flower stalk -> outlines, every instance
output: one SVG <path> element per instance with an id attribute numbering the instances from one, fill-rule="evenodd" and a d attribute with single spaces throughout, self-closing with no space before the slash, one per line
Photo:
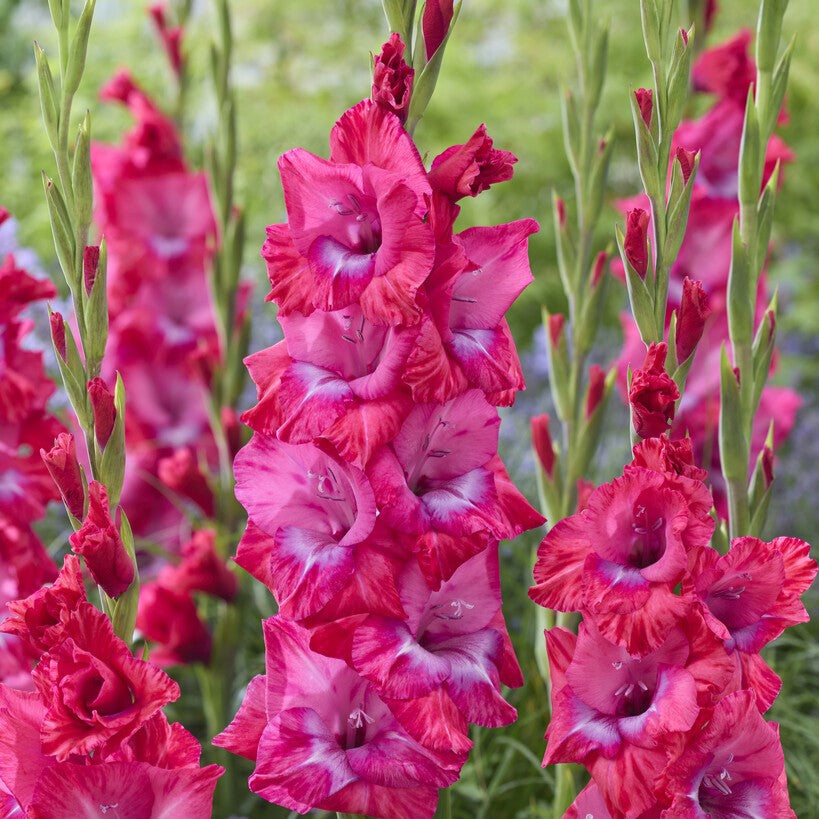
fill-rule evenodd
<path id="1" fill-rule="evenodd" d="M 133 564 L 133 580 L 113 598 L 105 590 L 107 575 L 93 573 L 99 585 L 102 607 L 112 622 L 116 634 L 130 644 L 135 623 L 139 584 L 134 553 L 134 541 L 128 519 L 118 505 L 125 470 L 125 390 L 118 376 L 113 394 L 108 393 L 104 422 L 94 401 L 94 388 L 108 389 L 99 377 L 108 335 L 108 323 L 105 239 L 99 247 L 87 245 L 93 210 L 93 193 L 90 152 L 91 131 L 90 112 L 83 115 L 72 151 L 68 139 L 73 101 L 84 71 L 95 0 L 87 0 L 73 28 L 68 2 L 48 0 L 59 43 L 59 83 L 54 80 L 45 51 L 35 42 L 39 94 L 44 125 L 57 167 L 57 180 L 42 175 L 57 258 L 71 293 L 79 338 L 59 313 L 51 314 L 52 340 L 65 389 L 84 434 L 92 480 L 101 486 L 105 509 L 100 513 L 107 516 L 113 508 L 118 521 L 107 542 L 121 560 Z M 67 505 L 70 521 L 78 537 L 90 522 L 81 522 Z M 91 550 L 83 552 L 87 561 L 98 559 L 100 544 L 94 540 Z"/>
<path id="2" fill-rule="evenodd" d="M 778 165 L 768 179 L 764 179 L 766 150 L 783 105 L 792 51 L 792 43 L 779 57 L 782 23 L 787 3 L 782 0 L 761 0 L 756 38 L 757 81 L 749 87 L 740 146 L 738 178 L 739 217 L 735 225 L 727 296 L 730 342 L 738 389 L 734 385 L 734 379 L 723 378 L 721 383 L 720 452 L 728 492 L 730 537 L 758 534 L 765 521 L 767 505 L 749 482 L 752 430 L 762 391 L 768 378 L 775 339 L 776 296 L 755 331 L 754 326 L 759 278 L 767 256 L 779 176 Z"/>

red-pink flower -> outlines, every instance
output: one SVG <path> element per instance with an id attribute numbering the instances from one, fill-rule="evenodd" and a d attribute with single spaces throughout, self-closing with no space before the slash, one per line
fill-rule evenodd
<path id="1" fill-rule="evenodd" d="M 638 88 L 634 93 L 640 112 L 642 118 L 647 128 L 651 127 L 652 114 L 653 108 L 653 89 Z"/>
<path id="2" fill-rule="evenodd" d="M 207 518 L 212 518 L 215 510 L 215 502 L 212 490 L 205 475 L 196 460 L 196 456 L 191 447 L 181 447 L 168 456 L 159 461 L 157 471 L 159 479 L 170 489 L 178 495 L 191 501 L 196 504 Z"/>
<path id="3" fill-rule="evenodd" d="M 704 290 L 700 281 L 693 281 L 687 277 L 683 280 L 683 290 L 681 304 L 678 310 L 676 333 L 676 347 L 675 351 L 677 362 L 681 364 L 686 361 L 696 348 L 704 332 L 706 320 L 711 313 L 708 302 L 708 297 Z"/>
<path id="4" fill-rule="evenodd" d="M 256 768 L 249 782 L 251 790 L 265 799 L 304 813 L 314 808 L 394 819 L 416 819 L 433 816 L 437 799 L 437 788 L 452 784 L 463 761 L 463 756 L 437 754 L 422 747 L 403 729 L 371 685 L 340 660 L 324 657 L 309 650 L 309 632 L 279 616 L 265 621 L 266 675 L 251 680 L 244 702 L 231 725 L 214 739 L 214 744 L 256 761 Z"/>
<path id="5" fill-rule="evenodd" d="M 372 98 L 374 102 L 392 112 L 404 123 L 407 118 L 411 97 L 415 72 L 407 63 L 404 58 L 405 45 L 398 33 L 392 33 L 389 39 L 382 47 L 381 52 L 374 57 L 373 66 Z"/>
<path id="6" fill-rule="evenodd" d="M 312 444 L 290 445 L 257 433 L 236 458 L 236 496 L 247 510 L 250 520 L 263 535 L 261 548 L 252 543 L 240 544 L 236 561 L 253 575 L 268 580 L 284 614 L 301 619 L 316 613 L 348 584 L 355 569 L 355 550 L 374 531 L 376 507 L 372 488 L 363 472 Z M 267 475 L 274 475 L 279 491 L 271 491 Z"/>
<path id="7" fill-rule="evenodd" d="M 182 562 L 176 565 L 168 565 L 161 570 L 158 577 L 159 584 L 181 594 L 199 591 L 218 597 L 229 602 L 235 597 L 238 585 L 235 575 L 230 571 L 225 562 L 216 552 L 215 543 L 216 533 L 210 529 L 196 531 L 189 541 L 181 547 Z"/>
<path id="8" fill-rule="evenodd" d="M 689 604 L 686 598 L 674 594 L 673 589 L 684 575 L 691 552 L 706 546 L 714 527 L 706 504 L 693 502 L 674 484 L 677 479 L 640 467 L 632 467 L 621 477 L 594 490 L 583 511 L 556 524 L 541 542 L 534 571 L 536 584 L 529 592 L 531 598 L 541 605 L 561 611 L 584 611 L 594 616 L 603 636 L 634 654 L 646 653 L 659 645 Z"/>
<path id="9" fill-rule="evenodd" d="M 676 402 L 680 397 L 679 389 L 665 370 L 665 361 L 667 353 L 667 346 L 665 342 L 651 343 L 642 366 L 633 373 L 629 397 L 634 428 L 638 436 L 642 438 L 656 437 L 667 432 L 675 413 Z"/>
<path id="10" fill-rule="evenodd" d="M 136 623 L 136 627 L 151 644 L 151 660 L 161 667 L 198 662 L 207 663 L 211 652 L 211 635 L 199 617 L 196 607 L 189 593 L 174 590 L 154 581 L 141 586 Z"/>
<path id="11" fill-rule="evenodd" d="M 430 182 L 435 190 L 440 191 L 454 202 L 465 196 L 475 196 L 497 183 L 510 180 L 513 175 L 513 166 L 517 161 L 517 157 L 510 152 L 494 148 L 492 139 L 486 134 L 486 126 L 481 124 L 466 144 L 451 146 L 433 160 L 429 176 Z"/>
<path id="12" fill-rule="evenodd" d="M 428 0 L 424 6 L 422 21 L 422 28 L 426 60 L 430 61 L 447 36 L 454 13 L 454 7 L 453 0 Z"/>
<path id="13" fill-rule="evenodd" d="M 657 791 L 663 803 L 668 805 L 662 816 L 671 818 L 718 816 L 728 819 L 741 819 L 748 816 L 761 816 L 787 819 L 795 816 L 789 805 L 782 750 L 776 723 L 765 723 L 757 709 L 753 692 L 739 691 L 724 698 L 698 724 L 688 735 L 677 751 L 657 784 Z"/>
<path id="14" fill-rule="evenodd" d="M 111 518 L 108 496 L 105 487 L 97 481 L 90 481 L 88 488 L 88 513 L 81 528 L 69 537 L 69 541 L 73 550 L 83 556 L 95 582 L 103 588 L 110 597 L 117 597 L 125 591 L 134 580 L 134 565 L 124 546 L 117 528 Z"/>
<path id="15" fill-rule="evenodd" d="M 70 554 L 65 556 L 63 566 L 53 585 L 41 588 L 25 599 L 11 601 L 7 604 L 11 615 L 0 623 L 0 631 L 17 636 L 38 656 L 57 646 L 64 638 L 65 625 L 70 615 L 86 598 L 79 558 Z"/>
<path id="16" fill-rule="evenodd" d="M 92 751 L 106 754 L 116 749 L 163 706 L 179 696 L 179 686 L 155 666 L 135 659 L 123 642 L 114 633 L 108 618 L 89 603 L 80 602 L 64 623 L 63 640 L 43 657 L 33 673 L 36 685 L 46 707 L 42 731 L 43 752 L 63 760 L 74 754 L 87 754 Z"/>
<path id="17" fill-rule="evenodd" d="M 742 29 L 734 37 L 722 44 L 706 50 L 697 58 L 692 70 L 692 80 L 696 90 L 715 94 L 718 99 L 730 99 L 744 109 L 749 86 L 756 80 L 756 68 L 753 61 L 748 55 L 748 47 L 753 35 L 749 29 Z"/>
<path id="18" fill-rule="evenodd" d="M 87 385 L 88 393 L 94 416 L 94 426 L 95 436 L 100 446 L 104 448 L 110 437 L 116 418 L 116 409 L 114 403 L 114 397 L 103 379 L 98 377 L 89 381 Z"/>

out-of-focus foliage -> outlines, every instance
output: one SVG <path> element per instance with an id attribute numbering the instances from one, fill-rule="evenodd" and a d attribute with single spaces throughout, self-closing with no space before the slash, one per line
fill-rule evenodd
<path id="1" fill-rule="evenodd" d="M 562 144 L 559 104 L 560 86 L 574 76 L 564 18 L 566 3 L 554 0 L 466 0 L 456 31 L 449 44 L 436 93 L 415 137 L 430 159 L 449 144 L 464 141 L 482 121 L 497 144 L 519 156 L 514 180 L 463 204 L 463 224 L 491 224 L 534 215 L 545 227 L 530 243 L 536 282 L 511 310 L 509 320 L 521 349 L 529 348 L 544 300 L 553 311 L 562 309 L 551 228 L 551 189 L 571 202 L 573 191 Z M 235 64 L 241 148 L 237 199 L 247 206 L 247 275 L 258 280 L 257 305 L 267 287 L 259 254 L 266 224 L 285 219 L 275 159 L 294 145 L 326 155 L 329 127 L 342 111 L 369 93 L 369 51 L 376 51 L 387 35 L 379 0 L 234 0 Z M 819 84 L 819 28 L 815 24 L 815 0 L 791 0 L 785 22 L 786 38 L 798 31 L 788 96 L 789 122 L 780 132 L 796 153 L 777 204 L 770 278 L 780 289 L 782 354 L 777 379 L 796 387 L 806 400 L 789 449 L 779 462 L 769 532 L 817 540 L 816 478 L 819 473 L 819 358 L 816 338 L 819 286 L 815 268 L 819 252 L 819 157 L 817 88 Z M 528 684 L 511 698 L 521 715 L 519 722 L 504 731 L 476 732 L 473 756 L 442 815 L 457 817 L 548 817 L 552 774 L 539 768 L 547 711 L 544 691 L 533 660 L 534 612 L 527 596 L 535 538 L 504 548 L 504 605 Z M 47 142 L 41 126 L 31 41 L 37 35 L 48 52 L 56 54 L 45 0 L 0 0 L 0 202 L 19 218 L 21 243 L 35 247 L 47 269 L 56 270 L 39 174 L 49 163 Z M 170 109 L 176 94 L 163 54 L 140 0 L 98 0 L 88 65 L 74 110 L 92 109 L 94 137 L 114 141 L 128 124 L 126 112 L 96 102 L 97 89 L 119 67 L 128 66 L 145 87 Z M 770 658 L 784 680 L 783 692 L 770 718 L 781 720 L 794 808 L 799 816 L 814 816 L 819 799 L 819 777 L 814 776 L 819 732 L 818 651 L 819 620 L 780 642 Z M 633 194 L 639 187 L 628 99 L 629 88 L 649 83 L 636 0 L 607 0 L 596 5 L 612 20 L 608 74 L 599 122 L 614 124 L 617 140 L 611 174 L 613 197 Z M 184 118 L 196 164 L 215 117 L 207 74 L 207 47 L 212 29 L 209 2 L 198 0 L 185 44 L 191 53 L 191 87 Z M 525 359 L 530 390 L 504 418 L 503 455 L 520 487 L 534 498 L 533 469 L 528 454 L 528 414 L 547 409 L 542 352 L 536 350 Z M 709 42 L 715 44 L 744 26 L 754 28 L 758 0 L 726 0 Z M 600 480 L 622 465 L 625 415 L 610 419 L 615 446 L 604 443 Z M 598 357 L 607 364 L 619 347 L 615 303 Z M 611 207 L 602 218 L 601 242 L 612 236 L 616 213 Z M 272 307 L 258 312 L 260 322 L 273 322 Z M 807 602 L 815 619 L 819 614 L 815 592 Z M 259 804 L 252 815 L 279 815 Z"/>

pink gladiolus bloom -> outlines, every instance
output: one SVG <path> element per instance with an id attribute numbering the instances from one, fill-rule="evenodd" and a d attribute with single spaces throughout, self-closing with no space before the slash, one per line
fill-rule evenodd
<path id="1" fill-rule="evenodd" d="M 0 624 L 0 631 L 18 636 L 38 656 L 57 646 L 64 638 L 65 625 L 70 615 L 86 598 L 79 558 L 70 554 L 65 556 L 63 566 L 53 585 L 39 589 L 27 598 L 8 602 L 8 609 L 12 614 Z"/>
<path id="2" fill-rule="evenodd" d="M 505 655 L 509 639 L 502 620 L 497 551 L 490 548 L 464 562 L 437 591 L 431 591 L 416 562 L 406 564 L 397 582 L 405 619 L 368 616 L 318 630 L 310 645 L 330 655 L 341 656 L 376 688 L 411 735 L 427 747 L 465 751 L 471 744 L 465 735 L 453 741 L 458 724 L 465 727 L 467 722 L 496 727 L 511 723 L 517 714 L 500 696 L 501 681 L 510 686 L 522 685 L 522 678 L 513 654 Z M 456 709 L 462 716 L 455 725 L 448 725 L 448 714 Z M 343 642 L 349 650 L 340 649 L 337 636 L 345 628 L 350 632 Z"/>
<path id="3" fill-rule="evenodd" d="M 780 819 L 789 819 L 795 815 L 789 806 L 783 755 L 776 723 L 766 723 L 758 713 L 753 692 L 741 691 L 726 696 L 689 735 L 665 771 L 658 785 L 661 800 L 670 806 L 661 815 L 675 819 L 716 816 L 728 819 L 743 819 L 749 816 L 762 816 Z"/>
<path id="4" fill-rule="evenodd" d="M 692 79 L 696 90 L 715 94 L 718 99 L 730 99 L 744 109 L 749 86 L 756 80 L 756 68 L 752 60 L 748 55 L 748 47 L 752 38 L 751 30 L 743 29 L 732 38 L 724 43 L 706 50 L 700 55 L 693 66 Z"/>
<path id="5" fill-rule="evenodd" d="M 433 816 L 438 789 L 453 783 L 464 758 L 451 754 L 445 755 L 426 750 L 407 734 L 375 691 L 374 687 L 340 660 L 324 657 L 309 650 L 309 632 L 279 616 L 264 622 L 267 664 L 266 675 L 251 680 L 243 704 L 233 722 L 213 742 L 257 763 L 249 787 L 263 798 L 305 814 L 310 808 L 364 814 L 385 819 L 416 819 Z"/>
<path id="6" fill-rule="evenodd" d="M 533 280 L 528 259 L 528 237 L 540 229 L 536 221 L 528 219 L 500 226 L 471 228 L 454 237 L 454 247 L 444 263 L 438 267 L 436 281 L 428 285 L 430 301 L 435 309 L 423 319 L 419 336 L 410 354 L 404 380 L 411 388 L 415 401 L 443 403 L 472 387 L 483 389 L 488 400 L 501 405 L 511 405 L 516 391 L 524 387 L 523 376 L 513 339 L 503 316 L 517 297 Z"/>
<path id="7" fill-rule="evenodd" d="M 382 520 L 397 531 L 420 536 L 416 548 L 422 553 L 421 562 L 428 580 L 432 585 L 449 577 L 454 568 L 486 545 L 476 535 L 486 534 L 497 539 L 511 538 L 541 523 L 542 519 L 512 487 L 507 490 L 502 483 L 509 478 L 496 461 L 498 414 L 478 390 L 472 390 L 444 405 L 419 405 L 410 413 L 392 444 L 383 448 L 373 457 L 367 471 L 376 494 Z M 447 563 L 442 563 L 441 550 L 448 552 Z"/>
<path id="8" fill-rule="evenodd" d="M 584 611 L 594 616 L 603 636 L 634 654 L 644 654 L 659 646 L 688 605 L 687 600 L 673 593 L 674 586 L 681 580 L 686 569 L 689 553 L 707 545 L 714 527 L 705 503 L 692 504 L 684 492 L 675 486 L 676 476 L 672 478 L 641 467 L 632 467 L 621 477 L 599 487 L 591 495 L 585 510 L 556 524 L 541 542 L 534 571 L 536 585 L 529 590 L 530 597 L 541 605 L 561 611 Z"/>
<path id="9" fill-rule="evenodd" d="M 577 637 L 566 629 L 556 628 L 546 632 L 552 679 L 552 716 L 547 733 L 548 744 L 543 765 L 569 761 L 589 764 L 609 805 L 625 809 L 621 794 L 611 792 L 629 779 L 629 771 L 645 765 L 658 776 L 665 762 L 664 748 L 675 733 L 690 730 L 703 706 L 710 706 L 721 694 L 733 675 L 733 663 L 719 640 L 708 632 L 700 618 L 679 620 L 660 647 L 639 658 L 603 639 L 592 620 L 581 623 Z M 637 815 L 653 803 L 652 776 L 644 775 L 639 784 L 632 782 L 628 799 L 629 815 Z"/>
<path id="10" fill-rule="evenodd" d="M 177 723 L 170 727 L 162 713 L 158 712 L 134 735 L 108 755 L 98 753 L 91 757 L 59 761 L 43 752 L 41 736 L 47 717 L 46 708 L 38 695 L 15 692 L 0 686 L 0 796 L 7 791 L 9 816 L 21 815 L 56 818 L 69 816 L 96 815 L 120 808 L 115 815 L 126 815 L 131 819 L 155 819 L 176 816 L 204 817 L 210 814 L 214 786 L 223 769 L 214 765 L 199 769 L 200 746 L 196 739 Z"/>
<path id="11" fill-rule="evenodd" d="M 252 574 L 270 578 L 282 612 L 297 619 L 316 613 L 347 585 L 355 569 L 355 548 L 369 536 L 375 524 L 376 508 L 372 488 L 363 472 L 312 444 L 291 445 L 257 433 L 235 460 L 236 496 L 247 510 L 250 520 L 267 539 L 261 552 L 248 545 L 237 552 L 237 562 Z M 275 475 L 275 483 L 266 482 L 266 475 Z"/>
<path id="12" fill-rule="evenodd" d="M 810 545 L 796 538 L 780 537 L 768 543 L 752 537 L 733 539 L 729 552 L 723 557 L 713 550 L 704 550 L 694 556 L 690 576 L 683 581 L 683 589 L 695 597 L 711 630 L 724 641 L 729 652 L 735 652 L 741 678 L 741 687 L 755 690 L 760 708 L 764 711 L 771 705 L 779 690 L 780 680 L 758 655 L 759 651 L 787 628 L 810 619 L 799 598 L 810 586 L 817 573 L 817 564 L 809 557 Z"/>
<path id="13" fill-rule="evenodd" d="M 289 220 L 287 228 L 295 252 L 281 254 L 275 250 L 276 243 L 287 247 L 288 239 L 274 230 L 275 243 L 265 252 L 275 298 L 308 312 L 314 307 L 330 312 L 358 302 L 368 319 L 381 324 L 413 323 L 419 316 L 414 294 L 431 269 L 435 244 L 428 224 L 423 222 L 430 190 L 419 155 L 397 117 L 369 101 L 363 101 L 340 118 L 331 137 L 331 158 L 330 162 L 297 148 L 280 157 L 279 165 Z"/>
<path id="14" fill-rule="evenodd" d="M 163 706 L 179 696 L 179 686 L 155 666 L 135 659 L 123 642 L 115 636 L 108 617 L 88 603 L 82 602 L 69 615 L 64 626 L 64 640 L 43 657 L 33 673 L 36 685 L 46 709 L 42 730 L 42 746 L 44 752 L 62 761 L 74 754 L 87 754 L 91 751 L 107 754 L 115 750 Z"/>
<path id="15" fill-rule="evenodd" d="M 215 542 L 216 533 L 211 529 L 196 531 L 190 540 L 181 548 L 182 560 L 178 565 L 164 567 L 159 573 L 158 582 L 162 585 L 179 593 L 202 592 L 218 597 L 229 602 L 235 597 L 238 585 L 235 575 L 230 571 L 222 558 L 216 553 Z"/>
<path id="16" fill-rule="evenodd" d="M 638 436 L 642 438 L 655 437 L 667 432 L 675 413 L 675 403 L 680 397 L 679 389 L 665 369 L 667 346 L 665 342 L 651 344 L 648 350 L 642 367 L 634 371 L 629 394 L 633 425 Z"/>

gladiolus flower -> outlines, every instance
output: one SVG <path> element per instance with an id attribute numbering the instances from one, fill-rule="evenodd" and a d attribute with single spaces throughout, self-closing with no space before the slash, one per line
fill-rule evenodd
<path id="1" fill-rule="evenodd" d="M 96 481 L 90 481 L 88 488 L 89 509 L 81 529 L 70 536 L 69 541 L 73 550 L 84 557 L 89 570 L 95 582 L 102 587 L 110 597 L 117 597 L 129 587 L 134 579 L 134 565 L 123 544 L 120 535 L 111 518 L 107 492 L 104 486 Z"/>
<path id="2" fill-rule="evenodd" d="M 134 658 L 123 642 L 114 633 L 107 617 L 87 602 L 82 602 L 69 614 L 65 624 L 62 642 L 44 656 L 33 672 L 36 685 L 47 708 L 42 730 L 42 750 L 61 761 L 75 754 L 87 754 L 92 751 L 105 754 L 115 750 L 163 706 L 179 696 L 179 686 L 155 666 Z"/>
<path id="3" fill-rule="evenodd" d="M 151 660 L 161 667 L 198 662 L 207 663 L 211 652 L 211 635 L 199 617 L 194 603 L 189 594 L 174 590 L 158 583 L 149 583 L 141 586 L 136 623 L 137 628 L 145 638 L 152 643 Z"/>
<path id="4" fill-rule="evenodd" d="M 641 438 L 655 437 L 666 432 L 674 417 L 676 402 L 680 397 L 679 389 L 664 368 L 667 351 L 666 342 L 651 343 L 642 367 L 633 373 L 629 399 L 631 407 L 634 429 Z"/>
<path id="5" fill-rule="evenodd" d="M 220 598 L 229 603 L 235 596 L 237 591 L 237 581 L 235 576 L 228 568 L 224 560 L 217 555 L 215 548 L 215 532 L 211 530 L 201 530 L 194 533 L 191 539 L 182 548 L 182 562 L 175 566 L 164 567 L 158 577 L 159 584 L 178 593 L 203 592 Z"/>

